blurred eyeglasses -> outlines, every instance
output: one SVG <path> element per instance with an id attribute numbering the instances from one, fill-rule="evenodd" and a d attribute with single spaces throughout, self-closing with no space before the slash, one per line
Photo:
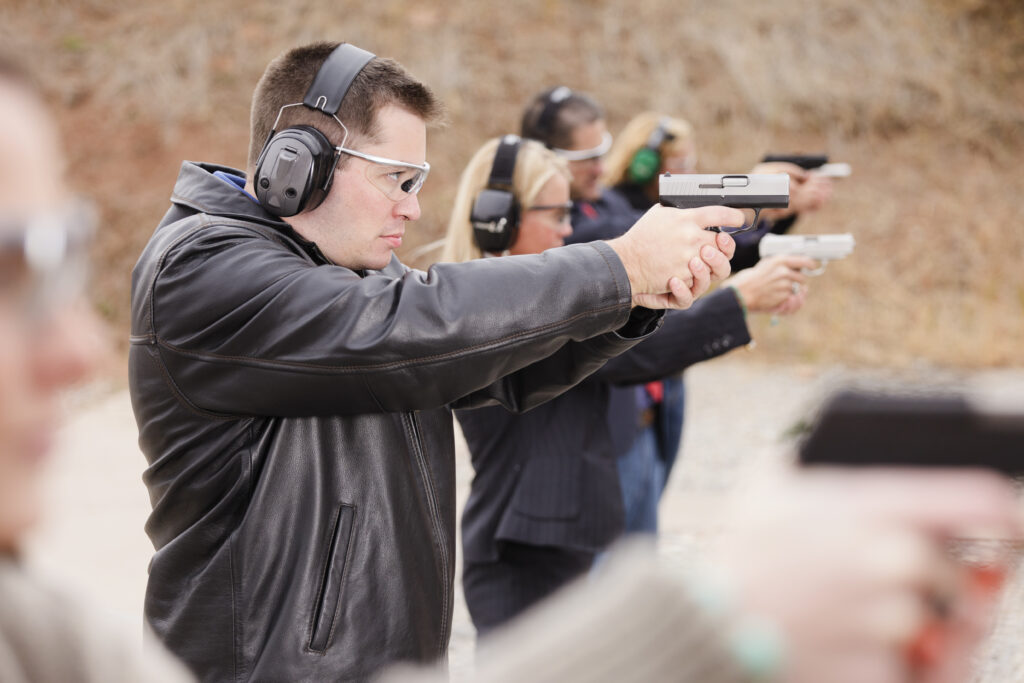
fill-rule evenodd
<path id="1" fill-rule="evenodd" d="M 430 167 L 429 162 L 419 165 L 367 154 L 339 146 L 338 151 L 364 160 L 370 163 L 366 169 L 366 178 L 387 197 L 393 201 L 398 202 L 411 195 L 417 194 L 422 187 L 429 173 Z"/>
<path id="2" fill-rule="evenodd" d="M 570 201 L 564 203 L 545 205 L 536 205 L 528 207 L 526 211 L 544 211 L 551 210 L 557 223 L 567 222 L 570 217 L 570 213 L 573 205 Z"/>
<path id="3" fill-rule="evenodd" d="M 43 321 L 64 306 L 81 296 L 84 291 L 87 275 L 87 250 L 95 227 L 95 212 L 87 202 L 75 201 L 52 210 L 25 216 L 0 216 L 0 297 L 26 313 L 27 318 L 33 321 Z"/>
<path id="4" fill-rule="evenodd" d="M 580 150 L 568 150 L 557 148 L 551 148 L 555 153 L 562 158 L 568 161 L 586 161 L 599 158 L 605 155 L 611 147 L 613 139 L 611 134 L 606 131 L 603 135 L 601 143 L 597 146 L 592 148 Z"/>

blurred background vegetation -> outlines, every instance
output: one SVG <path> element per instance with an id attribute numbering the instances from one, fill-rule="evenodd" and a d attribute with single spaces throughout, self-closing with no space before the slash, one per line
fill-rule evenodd
<path id="1" fill-rule="evenodd" d="M 473 151 L 488 137 L 516 130 L 523 105 L 537 90 L 563 83 L 592 94 L 605 105 L 613 133 L 639 110 L 654 109 L 689 119 L 696 128 L 704 172 L 738 172 L 749 168 L 766 152 L 826 152 L 853 165 L 854 176 L 839 182 L 831 204 L 796 224 L 798 233 L 853 232 L 858 243 L 854 255 L 813 281 L 811 296 L 803 312 L 774 326 L 755 320 L 759 359 L 862 366 L 962 368 L 1024 366 L 1024 180 L 1024 4 L 1018 0 L 791 0 L 755 3 L 748 0 L 510 0 L 373 0 L 369 2 L 302 0 L 134 0 L 1 0 L 0 41 L 24 55 L 49 88 L 63 128 L 75 187 L 99 201 L 103 220 L 96 252 L 94 300 L 121 340 L 126 340 L 130 269 L 165 209 L 182 159 L 245 166 L 250 92 L 270 58 L 293 45 L 321 39 L 350 41 L 378 54 L 396 58 L 439 93 L 450 111 L 450 126 L 431 134 L 428 154 L 433 170 L 422 198 L 423 217 L 408 234 L 403 254 L 442 236 L 458 175 Z"/>

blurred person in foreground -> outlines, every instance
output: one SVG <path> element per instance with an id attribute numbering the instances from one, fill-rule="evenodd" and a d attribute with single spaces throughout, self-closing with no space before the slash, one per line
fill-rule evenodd
<path id="1" fill-rule="evenodd" d="M 655 556 L 649 544 L 626 543 L 612 551 L 598 572 L 577 582 L 492 634 L 479 654 L 474 671 L 455 679 L 479 683 L 663 681 L 690 683 L 965 683 L 971 679 L 974 652 L 989 626 L 1000 594 L 975 580 L 971 567 L 950 556 L 949 543 L 966 537 L 1021 541 L 1021 508 L 1014 485 L 998 474 L 979 470 L 820 470 L 772 475 L 735 494 L 733 505 L 724 512 L 724 535 L 703 558 L 687 558 L 680 567 Z M 447 680 L 441 673 L 394 669 L 379 683 L 409 683 Z M 1006 555 L 990 558 L 989 568 L 1012 569 L 1017 561 Z"/>
<path id="2" fill-rule="evenodd" d="M 98 324 L 82 298 L 86 240 L 91 221 L 87 210 L 72 200 L 65 185 L 62 153 L 55 126 L 31 78 L 11 60 L 0 53 L 0 680 L 5 683 L 191 681 L 185 669 L 156 649 L 145 658 L 132 638 L 88 603 L 34 578 L 24 567 L 21 549 L 32 527 L 44 513 L 41 485 L 57 429 L 60 391 L 89 377 L 101 358 L 102 343 Z"/>
<path id="3" fill-rule="evenodd" d="M 348 44 L 320 43 L 290 49 L 270 62 L 253 94 L 247 171 L 192 161 L 183 164 L 167 211 L 133 269 L 130 389 L 153 509 L 146 528 L 155 548 L 145 599 L 145 617 L 159 638 L 204 680 L 363 680 L 391 662 L 444 659 L 451 631 L 455 567 L 454 407 L 498 404 L 524 411 L 561 393 L 659 327 L 663 308 L 684 308 L 727 272 L 733 241 L 702 227 L 741 223 L 742 213 L 719 206 L 698 211 L 654 210 L 622 238 L 485 263 L 437 264 L 427 273 L 406 268 L 395 256 L 409 223 L 421 216 L 417 195 L 428 175 L 427 128 L 441 119 L 442 107 L 431 91 L 398 64 Z"/>
<path id="4" fill-rule="evenodd" d="M 631 417 L 634 384 L 658 379 L 728 349 L 715 347 L 726 325 L 739 343 L 749 340 L 745 319 L 735 301 L 747 299 L 753 311 L 776 310 L 792 299 L 791 283 L 805 281 L 798 268 L 814 264 L 797 258 L 790 269 L 755 268 L 725 281 L 726 290 L 701 299 L 688 310 L 669 312 L 657 334 L 609 361 L 581 383 L 547 403 L 520 414 L 498 406 L 456 411 L 476 471 L 462 517 L 464 598 L 479 636 L 487 633 L 591 568 L 596 556 L 634 522 L 625 515 L 616 456 L 630 447 L 634 425 L 601 418 L 620 409 L 615 400 L 624 398 Z M 536 254 L 561 246 L 572 235 L 570 188 L 572 180 L 566 161 L 536 141 L 510 136 L 487 141 L 472 157 L 462 174 L 447 232 L 442 261 L 461 262 L 492 256 Z M 482 215 L 495 196 L 503 197 L 510 210 L 504 215 Z M 724 323 L 716 310 L 736 305 L 736 316 Z M 496 170 L 507 177 L 496 180 Z"/>
<path id="5" fill-rule="evenodd" d="M 688 311 L 691 326 L 703 336 L 693 349 L 700 357 L 685 365 L 660 365 L 661 373 L 651 373 L 641 384 L 615 386 L 609 400 L 607 418 L 617 457 L 627 533 L 657 533 L 658 523 L 658 504 L 681 443 L 684 402 L 680 371 L 693 362 L 710 359 L 751 342 L 747 313 L 792 314 L 802 306 L 807 294 L 805 269 L 812 269 L 817 265 L 804 257 L 775 257 L 731 280 L 732 287 L 723 287 L 709 295 Z M 622 194 L 604 185 L 604 157 L 613 146 L 602 108 L 591 96 L 562 86 L 541 91 L 527 104 L 522 117 L 522 136 L 540 141 L 568 162 L 572 177 L 571 185 L 573 234 L 566 241 L 570 243 L 582 243 L 621 235 L 651 204 L 637 209 Z"/>

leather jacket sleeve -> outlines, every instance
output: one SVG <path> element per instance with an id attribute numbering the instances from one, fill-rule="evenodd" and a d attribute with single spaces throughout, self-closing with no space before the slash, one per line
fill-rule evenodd
<path id="1" fill-rule="evenodd" d="M 699 299 L 688 309 L 668 312 L 659 331 L 626 352 L 613 358 L 594 375 L 599 379 L 618 384 L 637 384 L 657 380 L 682 371 L 693 364 L 719 356 L 737 347 L 749 343 L 751 339 L 742 308 L 732 287 L 723 287 Z"/>
<path id="2" fill-rule="evenodd" d="M 515 413 L 524 412 L 561 394 L 601 368 L 609 359 L 617 356 L 653 334 L 665 317 L 664 312 L 634 307 L 629 321 L 623 328 L 580 342 L 569 342 L 553 354 L 516 372 L 506 376 L 491 385 L 456 402 L 452 408 L 474 408 L 498 404 Z"/>
<path id="3" fill-rule="evenodd" d="M 344 267 L 314 263 L 284 238 L 242 225 L 196 230 L 170 246 L 149 277 L 149 331 L 145 343 L 155 346 L 179 396 L 199 410 L 225 414 L 292 416 L 416 410 L 441 406 L 488 386 L 566 347 L 622 327 L 630 314 L 630 290 L 625 270 L 611 248 L 602 243 L 565 247 L 539 255 L 437 265 L 426 273 L 404 269 L 396 260 L 380 274 L 362 276 Z M 507 381 L 490 396 L 507 400 L 539 379 L 543 365 Z M 578 353 L 574 346 L 562 353 Z"/>

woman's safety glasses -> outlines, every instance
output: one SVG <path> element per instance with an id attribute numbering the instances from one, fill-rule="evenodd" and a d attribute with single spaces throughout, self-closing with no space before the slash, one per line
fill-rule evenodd
<path id="1" fill-rule="evenodd" d="M 534 205 L 527 208 L 526 211 L 552 211 L 552 216 L 557 223 L 562 223 L 567 222 L 570 218 L 570 213 L 573 205 L 571 201 L 563 203 L 546 205 Z"/>

